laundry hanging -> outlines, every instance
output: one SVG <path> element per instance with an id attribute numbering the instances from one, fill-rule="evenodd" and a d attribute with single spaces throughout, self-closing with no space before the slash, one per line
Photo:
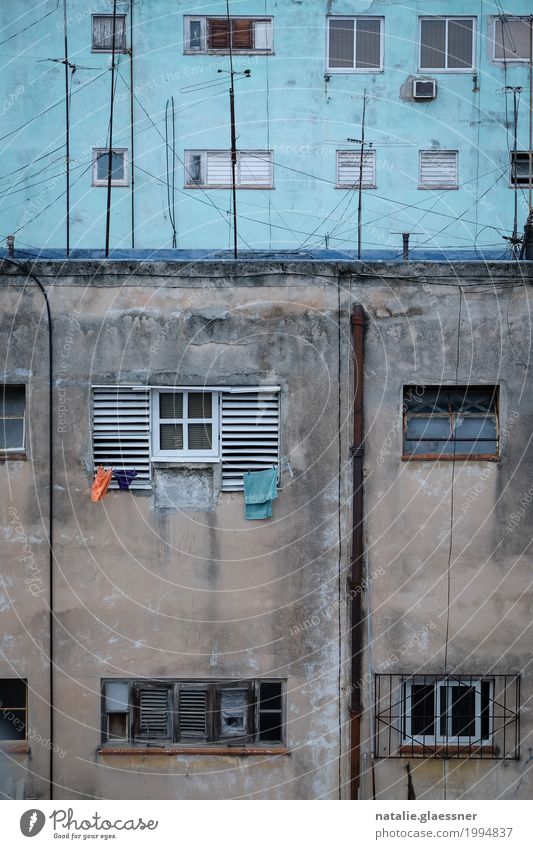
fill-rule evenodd
<path id="1" fill-rule="evenodd" d="M 125 491 L 129 490 L 131 484 L 133 480 L 137 475 L 137 472 L 134 470 L 121 470 L 113 469 L 113 477 L 117 480 L 118 484 L 120 490 Z"/>
<path id="2" fill-rule="evenodd" d="M 272 517 L 272 501 L 278 497 L 277 490 L 277 480 L 278 470 L 275 466 L 270 469 L 254 472 L 245 472 L 243 476 L 244 484 L 245 519 L 250 520 L 258 520 Z"/>
<path id="3" fill-rule="evenodd" d="M 91 489 L 91 501 L 96 502 L 103 499 L 107 491 L 112 478 L 113 470 L 111 469 L 106 469 L 102 466 L 98 466 L 94 480 Z"/>

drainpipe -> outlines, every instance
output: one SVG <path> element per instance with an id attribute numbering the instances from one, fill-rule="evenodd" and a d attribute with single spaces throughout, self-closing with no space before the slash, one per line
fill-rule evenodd
<path id="1" fill-rule="evenodd" d="M 360 774 L 360 747 L 362 706 L 361 701 L 362 655 L 362 610 L 361 587 L 363 552 L 363 459 L 364 455 L 363 440 L 363 382 L 365 313 L 362 305 L 353 305 L 351 317 L 354 373 L 353 400 L 353 445 L 352 449 L 353 473 L 352 517 L 352 545 L 349 583 L 351 603 L 351 677 L 350 728 L 351 742 L 350 799 L 357 800 L 359 796 Z"/>

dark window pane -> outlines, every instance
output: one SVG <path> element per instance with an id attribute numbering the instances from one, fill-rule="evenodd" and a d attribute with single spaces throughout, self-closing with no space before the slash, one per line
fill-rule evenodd
<path id="1" fill-rule="evenodd" d="M 281 710 L 282 706 L 282 687 L 281 683 L 272 682 L 260 683 L 260 709 L 265 710 Z"/>
<path id="2" fill-rule="evenodd" d="M 438 19 L 426 19 L 421 21 L 421 68 L 446 68 L 445 56 L 446 34 L 446 21 Z"/>
<path id="3" fill-rule="evenodd" d="M 124 713 L 112 713 L 108 715 L 108 740 L 121 739 L 127 739 L 128 735 L 128 714 Z"/>
<path id="4" fill-rule="evenodd" d="M 434 713 L 435 715 L 434 694 L 435 692 L 433 684 L 413 684 L 411 687 L 411 736 L 434 736 Z"/>
<path id="5" fill-rule="evenodd" d="M 426 440 L 417 442 L 411 441 L 406 441 L 405 446 L 405 453 L 408 455 L 437 455 L 453 455 L 455 443 L 450 440 L 446 441 L 434 441 Z M 461 453 L 468 453 L 462 447 Z"/>
<path id="6" fill-rule="evenodd" d="M 202 50 L 201 27 L 201 21 L 191 21 L 189 25 L 190 26 L 189 35 L 189 49 L 194 50 Z"/>
<path id="7" fill-rule="evenodd" d="M 0 708 L 0 740 L 7 741 L 20 741 L 26 739 L 26 712 L 23 710 L 13 710 L 7 708 Z"/>
<path id="8" fill-rule="evenodd" d="M 0 398 L 1 402 L 0 411 L 0 416 L 23 416 L 25 411 L 25 386 L 16 386 L 4 385 L 0 392 Z"/>
<path id="9" fill-rule="evenodd" d="M 419 413 L 427 413 L 448 412 L 449 408 L 448 393 L 447 389 L 442 387 L 406 386 L 404 389 L 404 410 Z"/>
<path id="10" fill-rule="evenodd" d="M 448 21 L 448 68 L 471 68 L 473 63 L 473 20 L 456 19 Z"/>
<path id="11" fill-rule="evenodd" d="M 456 416 L 454 419 L 454 435 L 456 440 L 489 440 L 493 443 L 495 443 L 497 435 L 495 418 L 491 417 L 486 418 L 470 416 L 468 417 Z"/>
<path id="12" fill-rule="evenodd" d="M 354 21 L 349 19 L 344 20 L 330 20 L 329 27 L 329 68 L 353 68 L 354 62 Z"/>
<path id="13" fill-rule="evenodd" d="M 25 707 L 26 703 L 26 691 L 27 687 L 26 682 L 18 678 L 13 679 L 0 679 L 0 708 L 18 708 Z"/>
<path id="14" fill-rule="evenodd" d="M 208 450 L 212 448 L 212 425 L 207 423 L 205 424 L 189 424 L 188 429 L 188 450 Z"/>
<path id="15" fill-rule="evenodd" d="M 380 67 L 380 21 L 370 19 L 366 20 L 363 18 L 357 20 L 356 27 L 356 68 L 364 69 L 367 68 L 371 69 Z"/>
<path id="16" fill-rule="evenodd" d="M 181 419 L 183 416 L 183 393 L 160 393 L 159 398 L 160 419 Z"/>
<path id="17" fill-rule="evenodd" d="M 280 742 L 283 738 L 282 718 L 281 713 L 260 713 L 259 718 L 259 737 L 260 741 Z"/>
<path id="18" fill-rule="evenodd" d="M 183 450 L 183 426 L 180 424 L 165 424 L 160 426 L 160 450 Z"/>
<path id="19" fill-rule="evenodd" d="M 451 686 L 451 736 L 470 736 L 475 737 L 475 724 L 476 692 L 475 688 L 471 686 Z"/>
<path id="20" fill-rule="evenodd" d="M 501 19 L 495 21 L 495 58 L 512 60 L 515 59 L 530 59 L 530 42 L 531 37 L 529 22 L 526 20 L 509 20 L 503 21 Z"/>
<path id="21" fill-rule="evenodd" d="M 211 393 L 194 393 L 190 392 L 188 396 L 188 418 L 192 419 L 197 418 L 207 419 L 212 417 L 212 397 Z"/>
<path id="22" fill-rule="evenodd" d="M 489 738 L 490 734 L 491 700 L 490 701 L 491 692 L 491 681 L 483 681 L 481 684 L 481 738 L 485 739 Z"/>
<path id="23" fill-rule="evenodd" d="M 24 424 L 23 419 L 16 419 L 0 419 L 0 450 L 20 448 L 24 448 Z"/>
<path id="24" fill-rule="evenodd" d="M 125 180 L 124 165 L 124 154 L 121 152 L 112 151 L 111 160 L 111 174 L 112 180 Z M 109 158 L 109 151 L 105 151 L 98 154 L 97 163 L 97 180 L 104 180 L 108 179 Z"/>
<path id="25" fill-rule="evenodd" d="M 201 154 L 192 154 L 189 161 L 189 173 L 187 176 L 187 182 L 196 183 L 202 183 L 202 158 Z"/>

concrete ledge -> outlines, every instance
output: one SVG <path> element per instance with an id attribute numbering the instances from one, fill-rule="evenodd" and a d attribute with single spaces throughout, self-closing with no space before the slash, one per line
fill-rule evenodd
<path id="1" fill-rule="evenodd" d="M 97 754 L 102 756 L 115 755 L 123 756 L 148 755 L 193 755 L 210 756 L 214 755 L 221 756 L 255 756 L 290 755 L 289 749 L 278 747 L 274 748 L 254 747 L 231 747 L 227 746 L 199 747 L 170 746 L 168 747 L 105 747 L 97 749 Z"/>

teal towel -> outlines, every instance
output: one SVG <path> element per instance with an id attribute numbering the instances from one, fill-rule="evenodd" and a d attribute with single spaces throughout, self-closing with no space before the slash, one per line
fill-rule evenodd
<path id="1" fill-rule="evenodd" d="M 268 518 L 272 517 L 272 501 L 278 497 L 277 492 L 277 467 L 272 468 L 264 471 L 252 472 L 247 472 L 243 474 L 244 485 L 245 519 L 250 520 L 256 520 Z"/>

